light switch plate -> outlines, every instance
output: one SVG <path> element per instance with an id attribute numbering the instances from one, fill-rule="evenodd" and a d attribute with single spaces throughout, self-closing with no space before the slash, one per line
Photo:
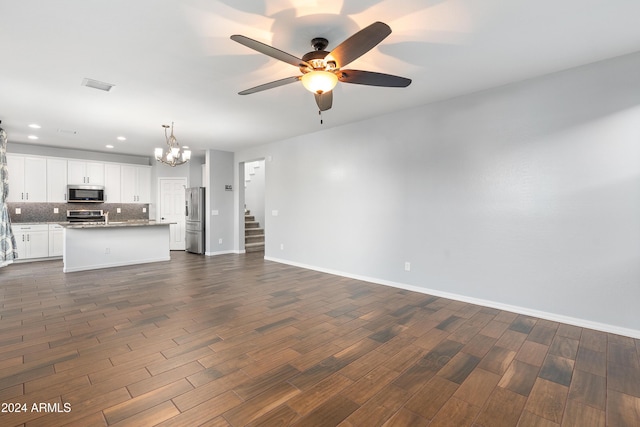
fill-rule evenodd
<path id="1" fill-rule="evenodd" d="M 57 214 L 59 213 L 59 207 L 58 209 L 57 207 L 53 209 L 54 212 L 52 213 Z"/>
<path id="2" fill-rule="evenodd" d="M 277 216 L 279 215 L 279 211 L 277 210 L 272 210 L 272 216 Z"/>
<path id="3" fill-rule="evenodd" d="M 146 207 L 143 207 L 143 213 L 146 213 L 147 211 Z"/>

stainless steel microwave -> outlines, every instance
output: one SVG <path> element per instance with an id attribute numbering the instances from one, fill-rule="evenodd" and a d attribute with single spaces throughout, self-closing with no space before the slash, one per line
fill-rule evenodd
<path id="1" fill-rule="evenodd" d="M 76 203 L 99 203 L 104 202 L 104 186 L 86 185 L 67 185 L 67 202 Z"/>

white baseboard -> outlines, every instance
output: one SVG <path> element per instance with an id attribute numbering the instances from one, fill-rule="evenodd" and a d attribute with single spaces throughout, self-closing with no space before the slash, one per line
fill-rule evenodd
<path id="1" fill-rule="evenodd" d="M 497 309 L 580 327 L 640 339 L 640 330 L 633 329 L 567 316 L 524 307 L 511 305 L 489 300 L 480 299 L 442 291 L 370 277 L 352 274 L 336 270 L 328 269 L 277 258 L 265 256 L 265 260 L 276 262 L 316 271 L 392 287 L 415 292 L 449 299 Z"/>
<path id="2" fill-rule="evenodd" d="M 227 250 L 227 251 L 207 252 L 206 251 L 204 255 L 209 256 L 214 256 L 228 254 L 243 254 L 246 252 L 243 250 Z"/>

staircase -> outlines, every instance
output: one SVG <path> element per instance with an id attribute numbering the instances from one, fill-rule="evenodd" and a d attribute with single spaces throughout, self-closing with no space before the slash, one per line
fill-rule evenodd
<path id="1" fill-rule="evenodd" d="M 249 210 L 245 210 L 245 253 L 254 252 L 264 252 L 264 244 L 265 242 L 264 229 L 260 227 L 259 222 L 255 221 L 255 217 L 251 215 Z"/>

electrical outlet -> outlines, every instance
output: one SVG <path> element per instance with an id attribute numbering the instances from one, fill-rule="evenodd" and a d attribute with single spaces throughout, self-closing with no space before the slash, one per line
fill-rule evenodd
<path id="1" fill-rule="evenodd" d="M 16 208 L 15 211 L 16 214 L 21 214 L 21 208 Z"/>
<path id="2" fill-rule="evenodd" d="M 221 244 L 223 243 L 223 239 L 221 238 L 219 238 L 218 243 Z"/>
<path id="3" fill-rule="evenodd" d="M 284 244 L 281 243 L 280 246 L 280 250 L 284 250 Z"/>
<path id="4" fill-rule="evenodd" d="M 121 213 L 121 209 L 119 206 L 117 209 L 116 207 L 116 212 L 119 213 Z"/>
<path id="5" fill-rule="evenodd" d="M 146 213 L 147 211 L 146 207 L 143 207 L 142 211 L 144 212 L 142 213 Z"/>
<path id="6" fill-rule="evenodd" d="M 405 262 L 404 266 L 404 270 L 406 271 L 410 271 L 411 269 L 411 263 L 409 262 Z"/>
<path id="7" fill-rule="evenodd" d="M 55 207 L 57 208 L 53 208 L 53 212 L 54 214 L 58 214 L 59 212 L 59 208 Z"/>

